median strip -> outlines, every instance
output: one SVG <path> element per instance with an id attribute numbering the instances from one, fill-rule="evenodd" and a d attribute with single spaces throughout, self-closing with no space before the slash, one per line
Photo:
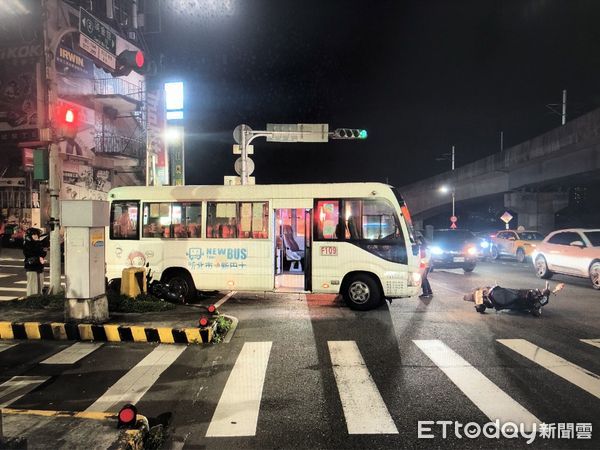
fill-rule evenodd
<path id="1" fill-rule="evenodd" d="M 66 340 L 112 342 L 148 342 L 176 344 L 208 343 L 212 341 L 216 326 L 216 322 L 201 328 L 178 328 L 133 326 L 113 324 L 89 324 L 24 322 L 0 322 L 0 339 L 7 340 L 19 339 L 38 340 Z"/>

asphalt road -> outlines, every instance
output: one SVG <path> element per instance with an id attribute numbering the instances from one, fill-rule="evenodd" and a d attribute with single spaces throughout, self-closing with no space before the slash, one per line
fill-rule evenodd
<path id="1" fill-rule="evenodd" d="M 170 448 L 281 448 L 290 449 L 478 447 L 507 448 L 600 448 L 600 293 L 591 289 L 589 281 L 557 276 L 568 285 L 545 309 L 540 319 L 524 313 L 499 312 L 476 313 L 472 303 L 463 302 L 462 295 L 473 287 L 498 283 L 510 287 L 542 287 L 531 266 L 507 261 L 480 264 L 471 275 L 458 270 L 437 270 L 429 276 L 434 293 L 433 299 L 399 299 L 372 312 L 353 312 L 331 296 L 235 293 L 221 308 L 222 313 L 239 317 L 239 325 L 230 343 L 206 346 L 189 346 L 177 354 L 156 356 L 161 346 L 133 344 L 103 344 L 73 363 L 49 364 L 42 362 L 71 344 L 28 342 L 0 350 L 0 403 L 9 401 L 12 408 L 84 410 L 95 407 L 110 410 L 133 395 L 142 414 L 169 422 Z M 462 429 L 455 435 L 455 423 L 468 424 L 471 434 L 497 416 L 504 421 L 546 423 L 545 429 L 553 430 L 555 439 L 538 437 L 528 446 L 525 438 L 467 437 Z M 3 385 L 14 376 L 25 376 L 43 383 L 14 400 L 2 393 Z M 442 425 L 423 421 L 450 421 L 445 439 Z M 151 360 L 154 370 L 142 370 Z M 591 426 L 591 439 L 582 439 Z M 0 278 L 0 292 L 7 278 Z"/>

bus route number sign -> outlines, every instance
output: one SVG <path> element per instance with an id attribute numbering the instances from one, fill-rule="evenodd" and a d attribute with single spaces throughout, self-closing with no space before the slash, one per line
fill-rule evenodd
<path id="1" fill-rule="evenodd" d="M 321 256 L 337 256 L 337 247 L 335 246 L 323 246 L 322 248 L 321 246 L 320 252 Z"/>

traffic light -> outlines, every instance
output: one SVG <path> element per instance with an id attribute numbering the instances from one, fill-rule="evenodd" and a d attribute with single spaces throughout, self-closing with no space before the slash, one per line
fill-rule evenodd
<path id="1" fill-rule="evenodd" d="M 69 139 L 74 139 L 77 135 L 79 124 L 79 111 L 72 106 L 66 105 L 61 105 L 57 108 L 56 119 L 56 129 L 57 137 Z"/>
<path id="2" fill-rule="evenodd" d="M 333 139 L 367 139 L 367 131 L 363 129 L 357 129 L 337 128 L 333 133 Z"/>
<path id="3" fill-rule="evenodd" d="M 118 55 L 116 61 L 116 70 L 112 72 L 114 76 L 128 75 L 132 70 L 140 74 L 145 74 L 148 65 L 144 53 L 139 50 L 125 50 Z"/>

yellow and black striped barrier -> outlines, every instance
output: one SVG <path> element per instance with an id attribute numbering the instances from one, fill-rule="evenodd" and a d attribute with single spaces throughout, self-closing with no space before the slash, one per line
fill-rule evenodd
<path id="1" fill-rule="evenodd" d="M 177 344 L 208 343 L 212 341 L 214 332 L 214 325 L 201 328 L 182 328 L 131 326 L 126 326 L 115 324 L 85 324 L 63 323 L 17 322 L 0 322 L 0 339 L 60 340 L 96 341 L 107 342 L 151 342 Z"/>

